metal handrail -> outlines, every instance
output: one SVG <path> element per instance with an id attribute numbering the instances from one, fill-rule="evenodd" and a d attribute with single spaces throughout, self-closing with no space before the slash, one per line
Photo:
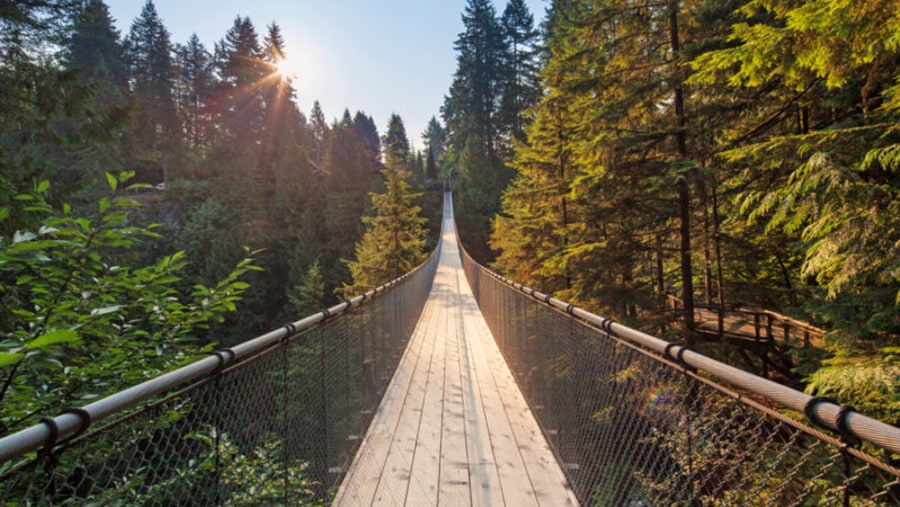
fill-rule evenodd
<path id="1" fill-rule="evenodd" d="M 437 260 L 438 249 L 435 249 L 427 260 L 409 272 L 381 286 L 331 307 L 230 348 L 216 350 L 209 356 L 177 369 L 79 408 L 68 410 L 54 417 L 45 419 L 40 423 L 0 438 L 0 464 L 8 461 L 83 432 L 91 425 L 129 409 L 161 393 L 169 391 L 185 384 L 219 372 L 227 365 L 257 354 L 269 348 L 291 340 L 302 332 L 327 319 L 389 292 Z"/>
<path id="2" fill-rule="evenodd" d="M 607 333 L 653 351 L 666 358 L 707 373 L 717 380 L 751 393 L 763 396 L 783 407 L 806 415 L 813 423 L 862 440 L 894 453 L 900 453 L 900 428 L 896 427 L 861 414 L 849 407 L 842 406 L 825 399 L 809 395 L 710 358 L 686 348 L 618 323 L 542 293 L 506 278 L 473 261 L 476 266 L 485 273 L 533 299 L 579 319 Z M 472 259 L 463 248 L 464 255 Z"/>

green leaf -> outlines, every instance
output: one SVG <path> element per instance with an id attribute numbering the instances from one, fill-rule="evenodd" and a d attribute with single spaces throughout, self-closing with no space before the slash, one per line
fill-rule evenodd
<path id="1" fill-rule="evenodd" d="M 21 353 L 0 353 L 0 367 L 4 367 L 13 364 L 17 362 L 25 356 Z"/>
<path id="2" fill-rule="evenodd" d="M 108 173 L 105 173 L 107 181 L 109 186 L 112 191 L 116 191 L 118 183 L 117 179 L 111 174 L 107 172 Z"/>
<path id="3" fill-rule="evenodd" d="M 109 198 L 108 197 L 104 197 L 100 199 L 99 204 L 99 210 L 101 214 L 106 212 L 110 207 L 111 206 L 111 202 Z"/>
<path id="4" fill-rule="evenodd" d="M 1 208 L 0 209 L 0 222 L 4 221 L 9 215 L 9 209 L 5 207 Z"/>
<path id="5" fill-rule="evenodd" d="M 50 187 L 50 182 L 47 180 L 43 180 L 38 184 L 37 191 L 39 193 L 43 193 L 48 191 Z"/>
<path id="6" fill-rule="evenodd" d="M 62 343 L 66 343 L 78 341 L 80 339 L 77 332 L 72 330 L 57 330 L 44 334 L 33 340 L 27 344 L 27 349 L 31 350 L 38 349 L 51 345 Z"/>

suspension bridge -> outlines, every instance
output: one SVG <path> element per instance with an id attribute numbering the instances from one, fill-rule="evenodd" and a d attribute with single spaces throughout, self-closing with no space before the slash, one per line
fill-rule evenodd
<path id="1" fill-rule="evenodd" d="M 387 285 L 89 405 L 71 408 L 0 440 L 0 498 L 9 505 L 533 505 L 900 505 L 900 430 L 828 400 L 807 395 L 598 316 L 505 279 L 476 264 L 457 244 L 450 196 L 446 196 L 441 243 L 427 263 Z"/>

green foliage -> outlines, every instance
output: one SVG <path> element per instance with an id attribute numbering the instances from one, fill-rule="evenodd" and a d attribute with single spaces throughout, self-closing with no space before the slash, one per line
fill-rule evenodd
<path id="1" fill-rule="evenodd" d="M 535 65 L 537 45 L 532 16 L 523 2 L 512 2 L 500 19 L 490 1 L 484 0 L 468 0 L 463 15 L 464 30 L 456 39 L 457 67 L 452 85 L 442 107 L 442 114 L 446 127 L 448 149 L 441 163 L 447 172 L 456 171 L 458 176 L 456 206 L 461 238 L 471 254 L 481 262 L 489 262 L 493 255 L 486 247 L 490 233 L 490 221 L 500 210 L 500 195 L 514 174 L 504 162 L 510 152 L 513 138 L 520 138 L 529 117 L 524 111 L 540 96 Z M 442 132 L 429 125 L 430 132 L 436 136 Z"/>
<path id="2" fill-rule="evenodd" d="M 370 193 L 372 204 L 372 215 L 363 217 L 363 222 L 366 226 L 366 231 L 356 245 L 356 256 L 354 260 L 347 263 L 353 278 L 353 284 L 343 286 L 342 291 L 344 297 L 353 297 L 390 281 L 406 273 L 425 260 L 425 231 L 423 227 L 426 219 L 419 216 L 421 208 L 413 202 L 418 196 L 410 192 L 409 184 L 405 181 L 409 174 L 404 171 L 388 168 L 385 172 L 385 193 Z"/>
<path id="3" fill-rule="evenodd" d="M 54 413 L 68 405 L 103 396 L 181 366 L 212 346 L 197 342 L 194 331 L 223 320 L 226 312 L 234 311 L 249 284 L 240 279 L 249 271 L 258 270 L 251 256 L 242 260 L 220 281 L 210 286 L 196 284 L 185 299 L 176 290 L 189 259 L 180 251 L 147 266 L 130 265 L 143 241 L 155 235 L 151 227 L 130 226 L 129 219 L 138 203 L 117 195 L 115 190 L 133 175 L 125 173 L 117 177 L 108 176 L 109 193 L 99 201 L 92 217 L 77 216 L 67 204 L 59 211 L 46 202 L 47 183 L 38 184 L 38 192 L 18 196 L 41 227 L 33 231 L 17 231 L 13 236 L 0 239 L 0 282 L 2 286 L 2 340 L 0 344 L 2 419 L 3 430 L 15 429 L 35 413 Z"/>
<path id="4" fill-rule="evenodd" d="M 900 347 L 883 347 L 871 355 L 849 357 L 841 355 L 824 360 L 821 367 L 807 378 L 806 393 L 829 397 L 851 405 L 860 412 L 893 425 L 900 425 Z"/>
<path id="5" fill-rule="evenodd" d="M 318 485 L 307 476 L 305 462 L 288 466 L 282 458 L 283 444 L 272 436 L 265 439 L 249 453 L 245 453 L 225 434 L 216 435 L 218 430 L 210 428 L 208 433 L 197 432 L 186 438 L 201 441 L 209 450 L 204 459 L 191 465 L 192 473 L 216 473 L 220 484 L 233 492 L 221 504 L 231 506 L 259 506 L 280 504 L 289 497 L 297 500 L 287 505 L 322 505 L 321 500 L 316 499 L 315 489 Z M 223 462 L 225 466 L 219 467 Z"/>
<path id="6" fill-rule="evenodd" d="M 127 65 L 133 105 L 133 126 L 126 144 L 129 157 L 129 167 L 135 168 L 137 180 L 150 183 L 169 182 L 169 165 L 173 162 L 172 157 L 180 140 L 177 131 L 179 127 L 174 102 L 174 71 L 169 34 L 159 17 L 152 1 L 147 1 L 139 16 L 133 23 L 124 44 L 125 61 Z"/>
<path id="7" fill-rule="evenodd" d="M 873 373 L 886 361 L 882 348 L 896 346 L 900 330 L 897 309 L 900 304 L 899 209 L 898 67 L 900 20 L 888 2 L 760 0 L 627 5 L 607 0 L 555 3 L 548 12 L 541 99 L 530 111 L 525 141 L 515 145 L 511 166 L 517 174 L 503 194 L 502 213 L 493 218 L 491 246 L 499 252 L 494 266 L 506 275 L 592 309 L 652 330 L 669 326 L 663 304 L 666 292 L 684 291 L 684 299 L 700 297 L 686 287 L 703 283 L 707 302 L 762 306 L 828 325 L 827 352 L 835 358 L 807 380 L 836 395 L 842 369 L 862 387 L 855 393 L 876 415 L 891 412 L 891 402 L 880 394 L 890 387 Z M 459 168 L 458 220 L 468 249 L 478 253 L 483 217 L 496 214 L 490 203 L 497 170 L 482 134 L 460 119 L 474 122 L 480 108 L 460 100 L 472 97 L 465 72 L 478 67 L 464 58 L 469 36 L 475 36 L 476 2 L 469 2 L 467 30 L 458 43 L 460 70 L 443 111 L 452 134 L 448 160 Z M 817 370 L 823 351 L 802 354 L 795 381 Z"/>
<path id="8" fill-rule="evenodd" d="M 389 120 L 387 131 L 384 136 L 382 143 L 384 155 L 384 162 L 387 167 L 396 170 L 406 170 L 409 162 L 410 152 L 410 148 L 404 125 L 400 116 L 396 114 L 392 114 Z"/>
<path id="9" fill-rule="evenodd" d="M 320 310 L 325 306 L 326 296 L 326 291 L 325 282 L 317 259 L 308 269 L 303 278 L 301 284 L 294 287 L 294 295 L 289 295 L 289 300 L 293 306 L 294 315 L 299 316 L 306 316 Z"/>
<path id="10" fill-rule="evenodd" d="M 175 468 L 169 463 L 152 466 L 141 466 L 117 476 L 111 487 L 94 489 L 90 497 L 91 505 L 152 505 L 184 500 L 199 494 L 207 501 L 217 498 L 222 506 L 251 506 L 274 505 L 319 506 L 323 504 L 314 491 L 318 485 L 309 476 L 306 462 L 287 465 L 282 457 L 284 444 L 272 435 L 266 435 L 258 445 L 246 451 L 240 448 L 231 436 L 211 426 L 202 431 L 193 432 L 183 437 L 184 444 L 196 447 L 198 456 Z M 289 497 L 294 501 L 288 504 L 282 503 Z M 217 488 L 215 497 L 209 486 Z M 59 505 L 71 505 L 76 503 L 63 502 Z"/>

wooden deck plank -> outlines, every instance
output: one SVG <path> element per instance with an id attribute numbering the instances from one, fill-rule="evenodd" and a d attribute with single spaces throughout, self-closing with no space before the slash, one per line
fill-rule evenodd
<path id="1" fill-rule="evenodd" d="M 428 326 L 419 326 L 424 332 L 415 334 L 415 340 L 424 342 L 422 346 L 423 352 L 420 356 L 415 372 L 413 381 L 409 383 L 403 405 L 399 409 L 399 419 L 382 475 L 372 505 L 395 506 L 404 504 L 408 496 L 415 452 L 420 441 L 419 434 L 424 415 L 429 382 L 433 382 L 430 374 L 439 351 L 436 350 L 435 341 L 428 338 L 438 331 L 440 324 L 439 320 L 440 312 L 430 307 Z"/>
<path id="2" fill-rule="evenodd" d="M 443 309 L 433 317 L 439 325 L 434 335 L 428 337 L 432 343 L 434 350 L 428 371 L 422 414 L 416 436 L 417 440 L 413 451 L 411 472 L 408 491 L 404 505 L 437 505 L 440 470 L 442 404 L 444 396 L 444 375 L 446 351 L 443 342 L 436 338 L 442 335 L 446 328 L 448 313 Z M 428 303 L 438 306 L 448 290 L 441 281 L 436 279 L 432 290 L 435 300 Z"/>
<path id="3" fill-rule="evenodd" d="M 511 426 L 503 405 L 503 399 L 493 376 L 492 369 L 497 368 L 508 369 L 493 341 L 493 337 L 486 331 L 486 326 L 463 273 L 460 271 L 461 308 L 464 315 L 465 335 L 469 338 L 468 343 L 472 351 L 472 366 L 473 374 L 477 381 L 482 400 L 483 424 L 488 430 L 491 449 L 500 489 L 504 504 L 512 507 L 537 505 L 523 460 L 518 450 Z M 494 345 L 493 356 L 488 345 Z"/>
<path id="4" fill-rule="evenodd" d="M 472 506 L 497 506 L 508 505 L 513 506 L 517 504 L 507 504 L 504 498 L 493 445 L 491 432 L 487 422 L 484 390 L 490 391 L 490 387 L 485 385 L 483 372 L 479 373 L 478 364 L 484 361 L 477 343 L 467 339 L 463 343 L 461 353 L 462 369 L 465 373 L 463 382 L 466 386 L 466 396 L 464 401 L 467 442 L 467 453 L 476 459 L 469 459 L 469 477 Z M 466 306 L 460 304 L 459 313 L 465 318 Z M 461 323 L 465 335 L 470 336 L 465 330 L 466 325 L 463 319 Z M 457 279 L 458 285 L 466 282 L 463 275 L 461 280 Z"/>
<path id="5" fill-rule="evenodd" d="M 421 319 L 361 447 L 335 499 L 334 505 L 477 505 L 482 506 L 577 505 L 577 501 L 487 328 L 463 273 L 451 211 L 446 205 L 440 264 Z"/>
<path id="6" fill-rule="evenodd" d="M 351 468 L 353 474 L 348 474 L 337 494 L 336 499 L 342 499 L 343 503 L 349 505 L 374 505 L 376 492 L 385 470 L 396 469 L 402 465 L 397 458 L 403 458 L 403 453 L 392 446 L 403 443 L 396 440 L 397 435 L 404 432 L 397 430 L 401 422 L 408 423 L 402 417 L 404 405 L 413 406 L 418 400 L 409 397 L 410 392 L 419 392 L 416 382 L 420 382 L 428 378 L 421 375 L 419 370 L 429 365 L 434 344 L 434 340 L 425 340 L 426 335 L 433 333 L 439 322 L 431 317 L 435 310 L 434 306 L 425 306 L 419 323 L 377 410 L 368 432 Z M 391 465 L 386 466 L 391 449 L 394 448 Z M 388 478 L 384 485 L 391 483 Z M 389 498 L 395 495 L 387 494 Z"/>
<path id="7" fill-rule="evenodd" d="M 442 413 L 440 490 L 439 497 L 440 505 L 466 505 L 470 503 L 469 476 L 464 413 L 464 405 L 460 355 L 460 342 L 466 339 L 462 331 L 462 316 L 456 307 L 450 307 L 447 312 L 451 317 L 445 332 L 445 380 Z"/>
<path id="8" fill-rule="evenodd" d="M 565 477 L 522 394 L 508 369 L 496 366 L 490 369 L 497 387 L 497 391 L 502 398 L 501 406 L 505 409 L 516 445 L 523 461 L 538 505 L 555 506 L 572 506 L 578 503 L 573 491 L 569 487 Z"/>

